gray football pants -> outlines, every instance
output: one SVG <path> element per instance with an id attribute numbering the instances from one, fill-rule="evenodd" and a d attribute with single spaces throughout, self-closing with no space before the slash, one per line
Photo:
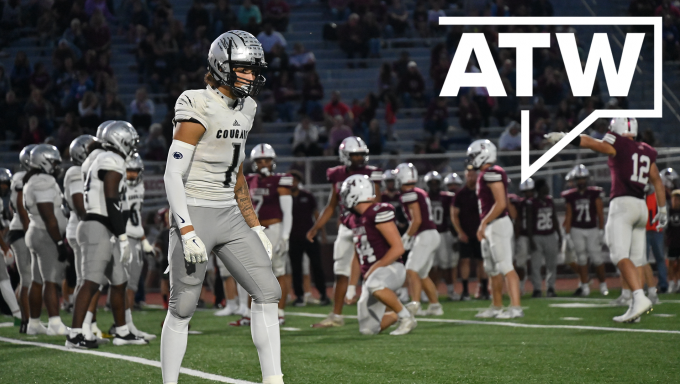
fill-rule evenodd
<path id="1" fill-rule="evenodd" d="M 272 270 L 272 264 L 258 236 L 246 223 L 238 207 L 214 208 L 188 206 L 188 211 L 192 219 L 195 232 L 205 245 L 208 255 L 212 252 L 219 258 L 239 284 L 245 289 L 255 302 L 260 304 L 277 303 L 281 297 L 281 288 Z M 170 289 L 169 310 L 174 317 L 181 319 L 190 318 L 196 309 L 208 263 L 193 264 L 185 262 L 182 243 L 178 228 L 174 222 L 170 231 L 169 248 Z"/>
<path id="2" fill-rule="evenodd" d="M 10 246 L 14 255 L 18 271 L 20 276 L 21 286 L 24 287 L 29 287 L 34 280 L 37 284 L 42 284 L 42 279 L 40 276 L 37 262 L 33 266 L 31 260 L 31 255 L 25 241 L 25 236 L 22 237 L 12 242 Z M 38 279 L 36 280 L 32 278 L 32 268 L 34 267 L 36 271 L 35 277 Z"/>
<path id="3" fill-rule="evenodd" d="M 127 285 L 127 289 L 132 291 L 137 292 L 140 278 L 143 266 L 141 245 L 141 241 L 140 239 L 129 237 L 130 248 L 132 253 L 132 257 L 131 262 L 124 266 L 127 273 L 128 278 Z"/>
<path id="4" fill-rule="evenodd" d="M 30 225 L 26 235 L 26 243 L 32 255 L 33 275 L 33 281 L 39 282 L 41 279 L 36 279 L 35 272 L 35 267 L 33 264 L 37 261 L 39 273 L 41 277 L 42 281 L 60 284 L 64 278 L 66 264 L 58 261 L 58 252 L 57 247 L 47 230 L 39 228 Z"/>
<path id="5" fill-rule="evenodd" d="M 546 284 L 547 288 L 555 288 L 557 264 L 557 258 L 559 251 L 558 237 L 554 234 L 549 235 L 534 235 L 533 237 L 536 248 L 531 254 L 531 280 L 534 290 L 542 290 L 542 278 L 541 273 L 542 261 L 545 260 L 546 272 Z"/>

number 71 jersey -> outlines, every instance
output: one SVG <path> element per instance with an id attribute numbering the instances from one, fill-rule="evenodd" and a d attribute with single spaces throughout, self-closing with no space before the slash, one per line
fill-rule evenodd
<path id="1" fill-rule="evenodd" d="M 593 186 L 589 186 L 582 192 L 575 188 L 562 192 L 562 196 L 567 204 L 569 204 L 572 212 L 571 221 L 571 227 L 586 229 L 591 229 L 597 227 L 597 216 L 596 201 L 603 196 L 603 191 L 601 187 Z"/>
<path id="2" fill-rule="evenodd" d="M 210 86 L 202 90 L 186 90 L 178 99 L 175 106 L 175 130 L 182 121 L 201 124 L 206 130 L 197 145 L 188 171 L 185 177 L 185 190 L 189 205 L 221 207 L 236 205 L 234 189 L 239 168 L 245 158 L 245 145 L 247 136 L 252 126 L 257 106 L 254 100 L 249 97 L 240 100 L 239 105 L 233 108 L 227 104 L 234 102 Z M 176 152 L 168 155 L 182 157 L 182 153 Z"/>
<path id="3" fill-rule="evenodd" d="M 128 186 L 126 194 L 126 197 L 129 209 L 129 217 L 126 228 L 126 233 L 130 238 L 141 239 L 144 235 L 144 231 L 142 223 L 142 215 L 141 213 L 145 190 L 143 182 L 141 182 L 135 186 Z"/>
<path id="4" fill-rule="evenodd" d="M 614 147 L 617 155 L 609 157 L 608 161 L 611 177 L 611 188 L 610 199 L 622 196 L 631 196 L 641 199 L 645 199 L 645 194 L 644 189 L 649 180 L 649 171 L 653 163 L 655 163 L 657 156 L 657 151 L 646 143 L 638 142 L 625 137 L 621 136 L 614 132 L 609 132 L 603 137 L 603 141 L 608 143 Z"/>

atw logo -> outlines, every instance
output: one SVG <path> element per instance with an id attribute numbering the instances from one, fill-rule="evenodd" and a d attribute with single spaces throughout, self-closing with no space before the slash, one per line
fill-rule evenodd
<path id="1" fill-rule="evenodd" d="M 529 111 L 521 110 L 521 182 L 529 178 L 575 138 L 599 118 L 629 117 L 642 118 L 662 118 L 662 19 L 658 17 L 457 17 L 440 17 L 440 25 L 650 25 L 654 25 L 654 109 L 596 110 L 573 129 L 559 142 L 532 164 L 529 159 L 530 150 L 529 139 Z M 572 94 L 577 97 L 591 97 L 598 69 L 601 62 L 610 96 L 621 97 L 628 96 L 645 35 L 644 33 L 627 33 L 618 70 L 616 66 L 607 33 L 594 33 L 585 67 L 582 68 L 574 33 L 557 33 L 556 37 L 562 56 Z M 454 56 L 440 96 L 457 96 L 461 87 L 486 87 L 490 96 L 497 97 L 507 96 L 483 33 L 464 33 Z M 514 48 L 516 52 L 516 92 L 519 97 L 533 96 L 533 48 L 550 48 L 550 33 L 498 33 L 498 48 Z M 466 67 L 473 51 L 477 57 L 480 73 L 465 73 Z"/>

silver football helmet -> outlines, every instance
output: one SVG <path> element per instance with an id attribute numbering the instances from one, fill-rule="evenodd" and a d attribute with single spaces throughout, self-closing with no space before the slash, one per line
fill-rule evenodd
<path id="1" fill-rule="evenodd" d="M 457 185 L 463 185 L 464 183 L 462 179 L 456 172 L 449 174 L 444 178 L 444 184 L 448 186 L 452 184 Z"/>
<path id="2" fill-rule="evenodd" d="M 276 154 L 272 146 L 268 144 L 264 143 L 256 145 L 251 151 L 250 156 L 252 171 L 261 173 L 263 176 L 268 177 L 271 173 L 268 168 L 259 169 L 256 163 L 256 159 L 272 158 L 270 159 L 274 160 L 276 158 Z M 276 167 L 276 162 L 272 161 L 272 172 Z"/>
<path id="3" fill-rule="evenodd" d="M 660 176 L 663 183 L 665 187 L 670 189 L 672 190 L 676 189 L 675 184 L 679 177 L 678 173 L 672 168 L 666 168 L 660 172 Z"/>
<path id="4" fill-rule="evenodd" d="M 467 152 L 469 164 L 473 166 L 475 169 L 479 169 L 482 165 L 490 163 L 495 163 L 497 158 L 497 150 L 495 145 L 490 141 L 486 139 L 481 139 L 473 142 L 468 148 Z"/>
<path id="5" fill-rule="evenodd" d="M 412 163 L 400 163 L 394 171 L 398 188 L 404 185 L 417 183 L 418 179 L 418 171 Z"/>
<path id="6" fill-rule="evenodd" d="M 636 137 L 638 133 L 638 123 L 636 118 L 613 118 L 610 123 L 609 130 L 616 133 L 620 135 L 624 135 L 625 134 L 629 136 Z"/>
<path id="7" fill-rule="evenodd" d="M 340 195 L 344 206 L 349 209 L 355 207 L 358 203 L 367 202 L 375 198 L 375 190 L 374 183 L 365 175 L 360 175 L 356 174 L 349 177 L 341 184 Z"/>
<path id="8" fill-rule="evenodd" d="M 123 121 L 115 121 L 104 128 L 101 139 L 103 147 L 108 150 L 115 150 L 121 153 L 126 159 L 136 152 L 139 140 L 139 136 L 134 128 L 130 123 Z"/>
<path id="9" fill-rule="evenodd" d="M 34 169 L 41 169 L 45 174 L 57 175 L 60 171 L 60 165 L 62 161 L 59 151 L 55 146 L 47 144 L 40 144 L 31 150 L 30 155 L 30 166 Z"/>
<path id="10" fill-rule="evenodd" d="M 73 140 L 69 147 L 69 153 L 71 158 L 71 162 L 75 165 L 80 165 L 84 162 L 88 155 L 87 147 L 95 140 L 95 137 L 86 134 L 80 136 Z"/>
<path id="11" fill-rule="evenodd" d="M 11 183 L 12 175 L 11 171 L 9 169 L 5 168 L 0 168 L 0 183 Z"/>
<path id="12" fill-rule="evenodd" d="M 423 181 L 424 179 L 425 184 L 428 184 L 429 182 L 434 180 L 439 181 L 440 185 L 442 181 L 442 178 L 440 174 L 436 171 L 430 171 L 425 175 Z"/>
<path id="13" fill-rule="evenodd" d="M 23 148 L 19 156 L 21 168 L 25 171 L 29 171 L 31 169 L 30 162 L 30 152 L 38 145 L 36 144 L 30 144 Z"/>
<path id="14" fill-rule="evenodd" d="M 210 47 L 208 57 L 208 70 L 213 77 L 220 85 L 229 87 L 237 98 L 257 95 L 267 80 L 259 72 L 267 68 L 261 43 L 251 33 L 240 30 L 233 30 L 222 34 L 214 40 Z M 247 80 L 237 75 L 234 68 L 252 69 L 255 80 Z M 236 88 L 237 79 L 242 84 Z"/>
<path id="15" fill-rule="evenodd" d="M 351 136 L 343 140 L 339 147 L 339 159 L 342 164 L 346 166 L 351 166 L 352 164 L 350 157 L 353 154 L 365 154 L 363 166 L 367 163 L 369 158 L 369 150 L 364 140 L 359 137 Z"/>
<path id="16" fill-rule="evenodd" d="M 102 138 L 102 134 L 105 128 L 112 123 L 116 121 L 117 120 L 107 120 L 99 125 L 96 132 L 96 137 L 97 139 L 101 139 Z"/>
<path id="17" fill-rule="evenodd" d="M 535 183 L 533 179 L 532 178 L 528 178 L 528 179 L 521 183 L 519 187 L 520 191 L 524 192 L 527 191 L 533 190 L 535 187 Z"/>
<path id="18" fill-rule="evenodd" d="M 591 175 L 585 165 L 581 164 L 579 164 L 574 167 L 570 173 L 572 178 L 576 179 L 581 178 L 587 178 Z"/>
<path id="19" fill-rule="evenodd" d="M 144 170 L 144 165 L 143 161 L 141 157 L 138 153 L 134 153 L 127 159 L 125 164 L 127 171 L 134 171 L 138 172 L 138 176 L 134 179 L 131 180 L 129 179 L 126 180 L 127 184 L 132 187 L 137 186 L 142 180 L 142 174 Z"/>

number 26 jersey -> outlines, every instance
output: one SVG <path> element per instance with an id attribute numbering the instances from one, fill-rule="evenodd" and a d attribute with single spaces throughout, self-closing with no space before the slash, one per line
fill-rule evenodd
<path id="1" fill-rule="evenodd" d="M 236 205 L 234 189 L 239 168 L 245 158 L 245 145 L 247 136 L 252 126 L 256 111 L 256 102 L 250 97 L 240 99 L 235 107 L 229 106 L 235 102 L 226 97 L 218 90 L 209 86 L 202 90 L 186 90 L 178 99 L 175 106 L 174 129 L 178 129 L 181 122 L 190 122 L 201 124 L 206 130 L 197 145 L 184 182 L 187 204 L 191 206 L 224 207 Z M 176 152 L 168 155 L 181 157 L 182 153 Z"/>

